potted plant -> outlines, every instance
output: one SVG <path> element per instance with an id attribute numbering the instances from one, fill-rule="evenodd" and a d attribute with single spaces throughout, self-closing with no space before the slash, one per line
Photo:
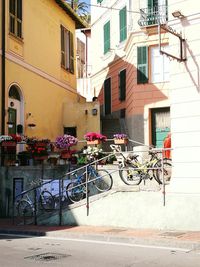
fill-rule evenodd
<path id="1" fill-rule="evenodd" d="M 71 158 L 70 147 L 71 147 L 77 144 L 78 140 L 78 139 L 71 135 L 64 134 L 63 136 L 58 136 L 55 141 L 55 147 L 60 150 L 61 150 L 61 158 L 64 159 Z"/>
<path id="2" fill-rule="evenodd" d="M 115 145 L 116 144 L 127 144 L 128 142 L 128 138 L 126 134 L 122 133 L 118 133 L 113 135 Z"/>
<path id="3" fill-rule="evenodd" d="M 91 146 L 89 146 L 83 150 L 83 155 L 86 155 L 87 162 L 88 160 L 89 162 L 94 160 L 101 159 L 104 155 L 103 156 L 103 152 L 102 148 Z"/>
<path id="4" fill-rule="evenodd" d="M 91 132 L 87 133 L 84 137 L 86 140 L 88 145 L 96 145 L 101 143 L 102 142 L 106 141 L 107 137 L 106 136 L 99 133 Z"/>
<path id="5" fill-rule="evenodd" d="M 20 141 L 21 141 L 21 140 L 20 136 L 13 134 L 11 135 L 4 135 L 0 136 L 0 142 L 1 146 L 6 147 L 16 147 L 16 143 Z"/>
<path id="6" fill-rule="evenodd" d="M 38 139 L 34 137 L 32 138 L 28 138 L 26 139 L 27 149 L 31 154 L 34 159 L 39 160 L 44 160 L 48 158 L 48 147 L 50 143 L 50 140 L 48 139 Z"/>

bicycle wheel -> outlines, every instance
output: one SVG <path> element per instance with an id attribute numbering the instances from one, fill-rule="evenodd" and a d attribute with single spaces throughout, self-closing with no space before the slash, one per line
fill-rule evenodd
<path id="1" fill-rule="evenodd" d="M 23 217 L 32 217 L 34 212 L 34 209 L 31 203 L 30 203 L 26 200 L 22 200 L 24 199 L 20 200 L 17 206 L 17 212 L 18 216 Z"/>
<path id="2" fill-rule="evenodd" d="M 164 182 L 166 183 L 170 181 L 171 177 L 172 166 L 171 161 L 170 159 L 163 159 L 163 168 L 164 174 L 162 174 L 162 161 L 160 160 L 153 166 L 158 169 L 154 170 L 154 179 L 160 184 L 164 183 L 163 182 L 163 178 L 164 178 Z"/>
<path id="3" fill-rule="evenodd" d="M 72 182 L 68 184 L 66 188 L 66 192 L 67 196 L 71 202 L 78 202 L 84 198 L 85 194 L 85 188 L 82 184 L 81 186 L 80 183 L 76 182 Z"/>
<path id="4" fill-rule="evenodd" d="M 41 192 L 39 199 L 39 203 L 42 209 L 46 210 L 47 211 L 53 210 L 55 207 L 55 201 L 53 195 L 48 191 L 45 190 Z"/>
<path id="5" fill-rule="evenodd" d="M 119 173 L 121 179 L 125 184 L 130 185 L 139 185 L 141 183 L 142 179 L 141 175 L 139 170 L 135 169 L 137 166 L 132 164 L 130 165 L 125 164 L 127 165 L 123 166 L 120 166 Z"/>
<path id="6" fill-rule="evenodd" d="M 110 190 L 112 188 L 113 182 L 112 176 L 110 174 L 107 170 L 98 170 L 96 173 L 89 177 L 91 178 L 88 179 L 96 179 L 93 182 L 93 183 L 95 187 L 98 191 L 103 192 Z"/>

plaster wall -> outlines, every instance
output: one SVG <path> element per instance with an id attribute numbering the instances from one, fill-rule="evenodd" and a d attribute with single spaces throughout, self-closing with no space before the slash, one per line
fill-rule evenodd
<path id="1" fill-rule="evenodd" d="M 172 20 L 171 27 L 178 32 L 181 32 L 186 41 L 185 44 L 185 49 L 186 61 L 181 63 L 174 61 L 171 62 L 171 104 L 171 118 L 172 140 L 172 145 L 173 149 L 172 153 L 173 161 L 173 174 L 171 186 L 171 192 L 194 193 L 200 194 L 200 172 L 199 170 L 200 162 L 199 158 L 200 150 L 200 81 L 199 74 L 200 58 L 199 51 L 200 39 L 197 33 L 199 30 L 200 14 L 196 12 L 199 2 L 185 0 L 175 4 L 173 0 L 168 2 L 172 11 L 179 8 L 186 18 Z M 171 50 L 175 53 L 177 53 L 177 46 L 172 36 L 171 38 Z"/>

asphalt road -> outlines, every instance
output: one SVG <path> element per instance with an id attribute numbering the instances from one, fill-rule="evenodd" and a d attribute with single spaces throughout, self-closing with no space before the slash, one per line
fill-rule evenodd
<path id="1" fill-rule="evenodd" d="M 107 242 L 93 239 L 91 240 L 85 240 L 64 238 L 48 237 L 27 237 L 10 235 L 0 235 L 0 250 L 1 254 L 0 261 L 0 267 L 23 267 L 27 266 L 30 267 L 34 266 L 41 267 L 45 266 L 64 267 L 81 267 L 131 267 L 197 267 L 200 263 L 200 251 L 191 251 L 187 249 L 142 245 L 138 245 L 129 243 L 117 242 Z"/>

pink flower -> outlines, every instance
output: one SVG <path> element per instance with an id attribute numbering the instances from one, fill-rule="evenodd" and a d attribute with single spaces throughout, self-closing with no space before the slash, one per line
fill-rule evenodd
<path id="1" fill-rule="evenodd" d="M 92 132 L 88 132 L 84 137 L 87 141 L 99 140 L 104 141 L 108 138 L 106 136 L 99 133 Z"/>

